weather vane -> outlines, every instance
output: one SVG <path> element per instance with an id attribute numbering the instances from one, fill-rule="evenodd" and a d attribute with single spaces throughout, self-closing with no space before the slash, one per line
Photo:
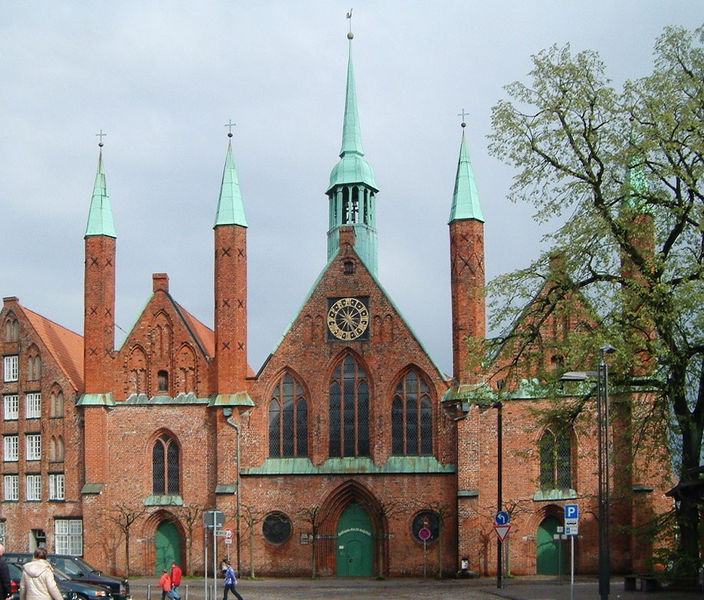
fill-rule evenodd
<path id="1" fill-rule="evenodd" d="M 457 116 L 461 116 L 462 120 L 461 125 L 462 129 L 466 127 L 466 121 L 465 117 L 469 114 L 465 111 L 464 107 L 461 111 Z"/>
<path id="2" fill-rule="evenodd" d="M 228 134 L 227 134 L 229 138 L 232 138 L 233 136 L 232 132 L 232 128 L 236 126 L 236 123 L 233 123 L 231 119 L 229 119 L 227 124 L 223 125 L 229 129 Z"/>
<path id="3" fill-rule="evenodd" d="M 103 148 L 103 137 L 107 136 L 107 133 L 104 133 L 101 128 L 100 132 L 97 135 L 96 133 L 96 137 L 99 137 L 99 147 Z"/>
<path id="4" fill-rule="evenodd" d="M 352 16 L 352 8 L 350 8 L 349 12 L 346 13 L 346 17 L 349 21 L 349 31 L 347 35 L 348 39 L 352 40 L 354 36 L 352 32 L 352 26 L 351 22 Z"/>

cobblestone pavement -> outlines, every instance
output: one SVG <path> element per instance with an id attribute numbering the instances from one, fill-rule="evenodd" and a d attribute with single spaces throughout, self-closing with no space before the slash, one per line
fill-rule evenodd
<path id="1" fill-rule="evenodd" d="M 502 598 L 513 600 L 593 600 L 599 599 L 597 579 L 592 577 L 576 578 L 573 591 L 568 581 L 536 576 L 507 579 L 502 589 L 497 589 L 495 579 L 489 578 L 454 580 L 414 579 L 398 578 L 382 581 L 363 579 L 330 578 L 314 580 L 303 578 L 241 580 L 237 589 L 245 600 L 325 600 L 332 599 L 379 600 L 383 599 L 404 600 L 498 600 Z M 613 576 L 609 600 L 702 600 L 702 592 L 623 592 L 623 578 Z M 161 591 L 157 586 L 158 578 L 137 578 L 130 581 L 133 600 L 161 600 Z M 181 587 L 182 600 L 222 600 L 222 580 L 218 580 L 215 597 L 205 598 L 203 579 L 186 579 Z M 230 594 L 228 600 L 235 600 Z"/>

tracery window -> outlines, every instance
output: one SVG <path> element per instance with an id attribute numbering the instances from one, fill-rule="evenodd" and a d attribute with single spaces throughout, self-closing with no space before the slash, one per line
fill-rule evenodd
<path id="1" fill-rule="evenodd" d="M 19 339 L 19 327 L 18 322 L 15 318 L 11 316 L 7 320 L 5 324 L 5 342 L 17 342 Z"/>
<path id="2" fill-rule="evenodd" d="M 399 383 L 394 393 L 391 412 L 392 432 L 392 455 L 432 455 L 433 447 L 432 404 L 429 387 L 416 371 L 411 370 Z"/>
<path id="3" fill-rule="evenodd" d="M 154 443 L 152 452 L 153 494 L 167 494 L 171 495 L 180 493 L 180 480 L 179 447 L 175 439 L 167 434 L 163 434 Z"/>
<path id="4" fill-rule="evenodd" d="M 370 456 L 369 422 L 370 400 L 369 386 L 366 373 L 349 354 L 335 370 L 329 388 L 329 455 L 333 457 Z"/>
<path id="5" fill-rule="evenodd" d="M 555 427 L 546 429 L 539 441 L 540 457 L 540 489 L 573 489 L 572 474 L 572 448 L 570 430 L 564 427 L 560 428 Z"/>
<path id="6" fill-rule="evenodd" d="M 272 393 L 272 398 L 269 404 L 269 456 L 274 457 L 302 457 L 308 455 L 308 410 L 304 388 L 290 373 L 286 373 L 278 382 Z"/>

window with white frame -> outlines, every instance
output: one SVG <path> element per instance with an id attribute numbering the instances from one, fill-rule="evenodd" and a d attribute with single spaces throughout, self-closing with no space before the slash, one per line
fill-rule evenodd
<path id="1" fill-rule="evenodd" d="M 6 533 L 6 521 L 4 520 L 0 520 L 0 543 L 5 543 Z"/>
<path id="2" fill-rule="evenodd" d="M 16 435 L 8 435 L 4 437 L 3 443 L 4 447 L 4 462 L 13 462 L 18 461 L 19 457 L 19 437 Z"/>
<path id="3" fill-rule="evenodd" d="M 37 418 L 41 418 L 41 393 L 37 392 L 38 393 L 26 393 L 26 400 L 25 417 L 28 419 Z"/>
<path id="4" fill-rule="evenodd" d="M 26 460 L 30 461 L 37 460 L 41 460 L 41 434 L 26 434 Z"/>
<path id="5" fill-rule="evenodd" d="M 3 397 L 4 413 L 4 420 L 17 420 L 19 417 L 19 396 L 15 394 L 13 395 L 7 395 Z"/>
<path id="6" fill-rule="evenodd" d="M 13 382 L 18 380 L 19 370 L 19 361 L 17 355 L 13 355 L 9 356 L 4 356 L 4 368 L 3 373 L 5 382 Z"/>
<path id="7" fill-rule="evenodd" d="M 64 473 L 49 473 L 49 500 L 65 500 L 65 477 Z"/>
<path id="8" fill-rule="evenodd" d="M 17 474 L 13 474 L 9 475 L 4 475 L 4 501 L 15 501 L 19 500 L 19 478 Z"/>
<path id="9" fill-rule="evenodd" d="M 26 501 L 41 501 L 41 474 L 27 474 L 26 477 Z"/>
<path id="10" fill-rule="evenodd" d="M 55 526 L 54 538 L 55 552 L 58 554 L 64 554 L 76 556 L 81 556 L 83 553 L 83 531 L 81 519 L 55 519 Z"/>

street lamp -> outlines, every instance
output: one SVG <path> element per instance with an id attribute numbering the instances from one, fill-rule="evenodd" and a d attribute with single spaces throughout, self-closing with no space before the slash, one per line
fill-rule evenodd
<path id="1" fill-rule="evenodd" d="M 600 347 L 601 360 L 598 366 L 598 388 L 597 405 L 598 437 L 598 472 L 599 516 L 599 593 L 601 600 L 608 600 L 610 588 L 610 496 L 609 475 L 610 471 L 609 412 L 608 365 L 605 359 L 607 354 L 615 352 L 615 347 L 608 345 Z"/>
<path id="2" fill-rule="evenodd" d="M 609 412 L 608 367 L 606 361 L 606 354 L 615 353 L 615 348 L 607 344 L 600 348 L 601 359 L 599 363 L 597 372 L 567 372 L 561 377 L 561 381 L 583 381 L 597 375 L 597 417 L 598 439 L 598 472 L 599 560 L 598 568 L 599 594 L 601 600 L 608 600 L 610 588 L 610 494 L 609 475 L 610 471 Z"/>

